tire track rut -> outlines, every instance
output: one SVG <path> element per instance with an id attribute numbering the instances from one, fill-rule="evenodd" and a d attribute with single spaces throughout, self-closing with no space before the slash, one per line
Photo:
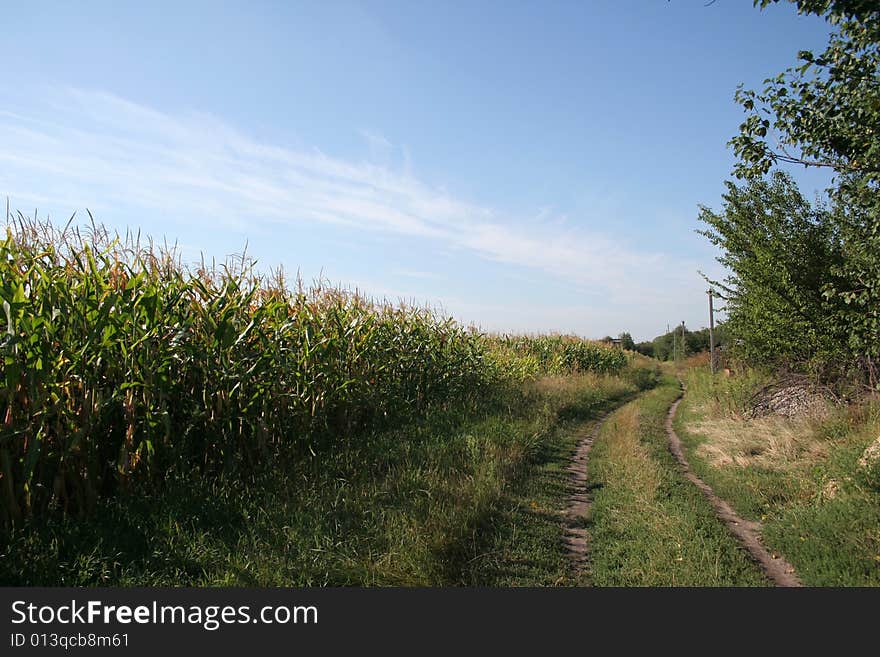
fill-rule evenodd
<path id="1" fill-rule="evenodd" d="M 761 523 L 741 518 L 728 503 L 719 497 L 708 484 L 693 472 L 685 455 L 683 446 L 673 427 L 673 422 L 677 409 L 683 398 L 684 389 L 670 407 L 666 420 L 666 430 L 670 450 L 682 469 L 684 476 L 698 487 L 708 499 L 717 515 L 745 548 L 762 569 L 767 577 L 778 587 L 803 587 L 792 565 L 781 556 L 772 554 L 761 541 Z"/>
<path id="2" fill-rule="evenodd" d="M 592 499 L 587 486 L 589 453 L 605 422 L 613 412 L 609 412 L 600 418 L 584 437 L 580 441 L 567 469 L 572 490 L 565 513 L 564 544 L 578 574 L 583 574 L 589 565 L 590 537 L 586 524 L 592 503 Z"/>

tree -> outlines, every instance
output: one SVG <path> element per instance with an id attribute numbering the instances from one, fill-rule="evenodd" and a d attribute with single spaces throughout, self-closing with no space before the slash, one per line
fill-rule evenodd
<path id="1" fill-rule="evenodd" d="M 685 331 L 685 337 L 686 353 L 698 353 L 706 351 L 709 351 L 709 338 L 708 329 L 704 329 L 699 331 Z"/>
<path id="2" fill-rule="evenodd" d="M 752 286 L 731 296 L 736 317 L 730 328 L 757 359 L 758 335 L 764 330 L 763 347 L 770 351 L 763 358 L 813 358 L 818 354 L 845 356 L 847 367 L 861 368 L 873 386 L 876 382 L 876 362 L 880 355 L 880 118 L 880 5 L 874 0 L 786 0 L 795 4 L 799 13 L 821 16 L 834 28 L 824 52 L 799 51 L 798 64 L 766 80 L 762 92 L 738 88 L 735 98 L 747 115 L 730 144 L 738 158 L 733 173 L 753 186 L 734 190 L 730 186 L 723 215 L 702 212 L 701 218 L 711 225 L 716 245 L 734 248 L 724 258 L 740 267 L 733 280 L 736 285 Z M 828 191 L 831 208 L 814 211 L 812 221 L 792 182 L 774 178 L 764 186 L 759 183 L 780 163 L 825 167 L 834 172 L 833 186 Z M 789 312 L 798 346 L 787 348 L 769 335 Z M 740 241 L 747 235 L 771 239 L 771 243 L 757 244 L 752 254 Z M 799 249 L 806 258 L 804 270 L 798 273 L 796 256 L 783 248 Z M 772 219 L 764 229 L 749 223 L 768 218 L 759 211 L 769 209 Z M 794 224 L 810 227 L 801 240 L 790 231 Z M 803 248 L 831 258 L 823 266 Z M 791 224 L 786 225 L 778 214 L 792 210 Z M 762 9 L 781 0 L 753 0 Z M 748 207 L 759 212 L 750 221 L 743 215 Z M 763 289 L 770 295 L 766 301 L 752 290 Z"/>
<path id="3" fill-rule="evenodd" d="M 875 185 L 880 179 L 880 34 L 880 9 L 876 2 L 863 0 L 789 0 L 797 5 L 799 13 L 823 16 L 836 29 L 831 35 L 826 50 L 818 55 L 805 49 L 798 53 L 800 64 L 766 80 L 762 93 L 738 88 L 735 98 L 747 114 L 738 134 L 730 142 L 739 160 L 734 171 L 738 177 L 752 178 L 766 174 L 778 161 L 830 168 L 839 173 L 864 176 Z M 763 8 L 780 0 L 755 0 L 754 4 Z M 775 135 L 779 146 L 768 144 L 770 135 Z"/>
<path id="4" fill-rule="evenodd" d="M 688 355 L 709 350 L 709 332 L 707 327 L 696 331 L 685 330 L 684 350 L 682 354 L 680 326 L 676 328 L 662 335 L 655 337 L 653 341 L 635 344 L 635 350 L 642 354 L 656 358 L 661 361 L 672 360 L 674 356 Z M 720 323 L 716 328 L 716 337 L 722 326 Z M 716 345 L 721 344 L 716 339 Z M 675 350 L 672 349 L 675 342 Z"/>
<path id="5" fill-rule="evenodd" d="M 718 260 L 732 273 L 724 282 L 712 281 L 727 301 L 726 329 L 736 336 L 732 349 L 735 355 L 753 364 L 791 368 L 807 364 L 822 367 L 845 356 L 847 339 L 842 320 L 840 300 L 825 293 L 827 285 L 838 285 L 842 282 L 836 273 L 844 259 L 843 245 L 833 211 L 821 204 L 813 205 L 803 198 L 791 177 L 777 170 L 767 179 L 754 179 L 738 186 L 728 181 L 722 212 L 718 213 L 702 206 L 699 219 L 709 227 L 699 232 L 724 251 Z"/>
<path id="6" fill-rule="evenodd" d="M 652 341 L 646 341 L 635 344 L 635 351 L 643 355 L 650 357 L 655 357 L 654 345 Z"/>
<path id="7" fill-rule="evenodd" d="M 623 349 L 630 350 L 635 350 L 636 346 L 632 337 L 630 333 L 626 332 L 619 333 L 619 338 L 621 341 L 621 345 Z"/>

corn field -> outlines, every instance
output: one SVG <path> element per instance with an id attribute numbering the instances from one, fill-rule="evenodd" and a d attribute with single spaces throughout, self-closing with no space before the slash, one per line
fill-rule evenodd
<path id="1" fill-rule="evenodd" d="M 93 224 L 88 230 L 60 228 L 20 216 L 9 225 L 0 246 L 0 296 L 6 324 L 0 339 L 0 526 L 10 526 L 33 514 L 49 512 L 85 513 L 97 500 L 137 485 L 157 487 L 171 471 L 206 476 L 246 470 L 275 457 L 283 449 L 310 448 L 323 439 L 339 450 L 364 432 L 401 422 L 437 406 L 476 400 L 489 388 L 545 374 L 578 371 L 615 372 L 627 362 L 625 354 L 580 339 L 556 337 L 489 337 L 424 308 L 373 302 L 357 294 L 320 285 L 290 290 L 280 272 L 264 278 L 244 258 L 219 266 L 184 267 L 173 251 L 132 237 L 120 238 Z"/>
<path id="2" fill-rule="evenodd" d="M 574 336 L 554 335 L 525 336 L 521 335 L 503 335 L 492 338 L 495 347 L 509 368 L 513 369 L 522 378 L 532 378 L 544 375 L 558 375 L 582 372 L 591 372 L 613 374 L 617 373 L 628 363 L 629 358 L 625 352 L 602 344 L 581 339 Z"/>

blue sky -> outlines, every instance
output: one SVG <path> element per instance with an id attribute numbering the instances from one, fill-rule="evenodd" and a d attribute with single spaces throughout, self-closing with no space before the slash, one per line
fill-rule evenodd
<path id="1" fill-rule="evenodd" d="M 495 331 L 561 331 L 596 337 L 628 330 L 638 339 L 650 338 L 682 319 L 695 328 L 706 323 L 705 285 L 697 272 L 719 273 L 712 249 L 695 231 L 699 203 L 717 208 L 734 159 L 726 145 L 743 117 L 731 98 L 739 82 L 754 87 L 794 62 L 797 50 L 822 47 L 828 30 L 821 18 L 799 17 L 787 2 L 760 12 L 745 0 L 637 0 L 566 2 L 176 2 L 15 3 L 4 8 L 4 55 L 0 62 L 0 194 L 8 195 L 13 208 L 62 220 L 87 208 L 104 224 L 178 241 L 187 260 L 238 253 L 245 244 L 265 269 L 279 265 L 310 280 L 319 277 L 378 296 L 438 305 L 458 319 Z M 797 174 L 809 194 L 826 183 L 819 174 Z"/>

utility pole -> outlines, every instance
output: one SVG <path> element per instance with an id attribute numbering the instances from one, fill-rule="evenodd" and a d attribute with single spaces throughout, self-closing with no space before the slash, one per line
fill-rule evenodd
<path id="1" fill-rule="evenodd" d="M 685 324 L 684 319 L 681 323 L 681 329 L 680 354 L 682 361 L 685 356 L 686 347 L 685 334 Z"/>
<path id="2" fill-rule="evenodd" d="M 710 366 L 711 372 L 714 376 L 716 370 L 714 340 L 714 321 L 713 298 L 713 291 L 710 287 L 707 292 L 708 296 L 709 310 L 709 328 Z"/>

